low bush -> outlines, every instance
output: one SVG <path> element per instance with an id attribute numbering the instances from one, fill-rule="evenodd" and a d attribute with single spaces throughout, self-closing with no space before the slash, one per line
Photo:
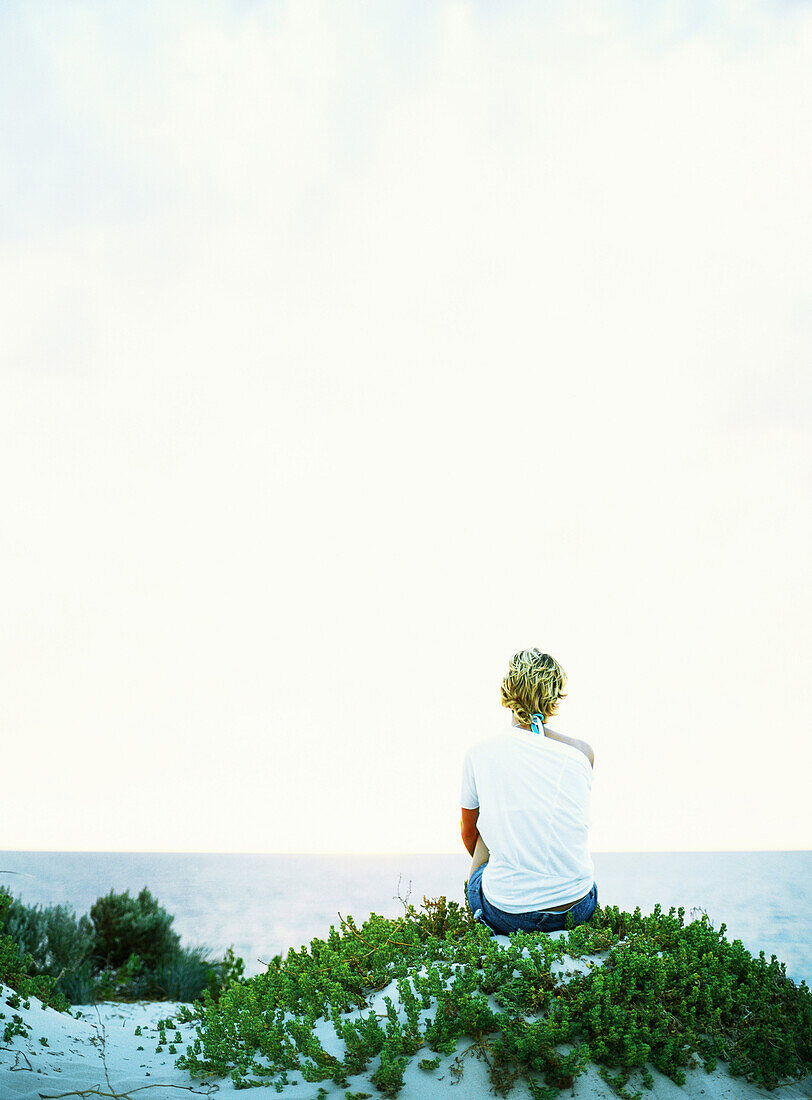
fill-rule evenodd
<path id="1" fill-rule="evenodd" d="M 723 1059 L 732 1076 L 741 1076 L 769 1089 L 812 1072 L 812 996 L 806 984 L 794 985 L 776 959 L 753 958 L 738 939 L 731 944 L 704 917 L 685 926 L 683 908 L 664 915 L 658 905 L 650 916 L 598 907 L 590 920 L 554 940 L 543 934 L 514 933 L 505 945 L 455 902 L 425 900 L 421 912 L 408 905 L 404 917 L 389 920 L 374 914 L 359 927 L 350 917 L 302 950 L 292 951 L 262 974 L 230 985 L 216 1003 L 207 993 L 183 1019 L 198 1021 L 196 1041 L 175 1062 L 194 1077 L 230 1075 L 238 1088 L 274 1084 L 281 1089 L 295 1070 L 309 1082 L 329 1080 L 346 1089 L 349 1077 L 362 1073 L 384 1096 L 395 1097 L 402 1087 L 406 1065 L 416 1056 L 422 1072 L 433 1072 L 442 1057 L 451 1058 L 451 1078 L 462 1076 L 463 1059 L 469 1054 L 484 1059 L 493 1091 L 505 1097 L 517 1080 L 524 1080 L 533 1096 L 547 1100 L 569 1087 L 591 1062 L 616 1095 L 631 1100 L 626 1087 L 634 1073 L 648 1089 L 653 1086 L 652 1066 L 681 1086 L 688 1068 L 712 1069 Z M 554 974 L 551 965 L 564 958 L 606 953 L 602 963 L 582 973 Z M 313 1026 L 320 1019 L 330 1023 L 345 1053 L 339 1058 L 324 1049 Z"/>
<path id="2" fill-rule="evenodd" d="M 94 940 L 93 925 L 86 915 L 78 919 L 72 907 L 65 905 L 45 907 L 24 905 L 19 899 L 12 899 L 3 922 L 0 918 L 0 928 L 26 953 L 31 956 L 30 973 L 37 975 L 50 975 L 56 979 L 56 987 L 71 1003 L 84 1003 L 93 993 L 92 973 L 94 968 L 91 958 Z"/>
<path id="3" fill-rule="evenodd" d="M 235 960 L 233 949 L 229 947 L 224 960 L 209 961 L 209 950 L 201 946 L 186 949 L 179 948 L 154 968 L 145 967 L 140 957 L 134 954 L 120 968 L 104 968 L 95 977 L 95 999 L 128 1002 L 143 1000 L 192 1002 L 207 992 L 215 1002 L 227 987 L 242 974 L 244 964 L 240 957 Z"/>
<path id="4" fill-rule="evenodd" d="M 136 898 L 131 898 L 128 891 L 117 894 L 111 890 L 109 894 L 98 899 L 90 909 L 90 916 L 95 934 L 93 950 L 94 961 L 104 968 L 119 968 L 135 953 L 147 969 L 154 968 L 178 951 L 181 937 L 170 928 L 174 918 L 163 909 L 145 886 Z"/>
<path id="5" fill-rule="evenodd" d="M 56 988 L 56 979 L 48 975 L 35 973 L 33 957 L 24 951 L 10 935 L 0 933 L 0 983 L 14 991 L 11 998 L 18 1003 L 9 1005 L 18 1008 L 21 997 L 24 1001 L 31 996 L 35 996 L 44 1003 L 62 1012 L 69 1007 L 66 997 Z M 0 888 L 0 929 L 14 899 L 9 893 Z"/>

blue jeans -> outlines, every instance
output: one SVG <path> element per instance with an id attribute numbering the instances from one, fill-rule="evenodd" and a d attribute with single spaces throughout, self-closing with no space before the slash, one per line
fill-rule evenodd
<path id="1" fill-rule="evenodd" d="M 567 916 L 572 915 L 573 926 L 587 922 L 594 912 L 598 902 L 598 893 L 597 884 L 593 883 L 592 889 L 585 898 L 568 909 L 560 912 L 539 910 L 522 913 L 510 913 L 500 910 L 489 902 L 482 889 L 482 877 L 487 861 L 475 869 L 468 882 L 467 891 L 468 901 L 475 919 L 485 924 L 499 935 L 506 935 L 514 931 L 537 932 L 549 932 L 565 930 Z"/>

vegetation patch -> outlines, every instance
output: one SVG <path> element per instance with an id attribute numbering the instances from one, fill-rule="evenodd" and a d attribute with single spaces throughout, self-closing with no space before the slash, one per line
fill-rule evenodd
<path id="1" fill-rule="evenodd" d="M 179 936 L 170 928 L 174 918 L 165 911 L 145 887 L 136 897 L 111 892 L 95 902 L 89 913 L 78 918 L 70 906 L 28 906 L 0 888 L 0 981 L 23 997 L 36 996 L 46 1005 L 65 1012 L 71 1004 L 105 1001 L 167 1000 L 192 1002 L 206 991 L 215 1002 L 221 991 L 244 973 L 244 962 L 229 948 L 222 960 L 209 960 L 206 947 L 182 948 Z"/>
<path id="2" fill-rule="evenodd" d="M 616 1095 L 629 1099 L 629 1082 L 653 1088 L 651 1066 L 683 1085 L 686 1069 L 703 1066 L 709 1073 L 721 1059 L 730 1073 L 771 1089 L 812 1072 L 812 996 L 805 982 L 793 984 L 775 956 L 754 958 L 738 939 L 730 944 L 705 916 L 685 925 L 683 908 L 643 915 L 598 906 L 589 922 L 557 938 L 520 932 L 498 940 L 463 907 L 440 897 L 391 920 L 374 914 L 359 927 L 350 916 L 307 947 L 277 958 L 264 974 L 234 981 L 216 1000 L 207 993 L 179 1018 L 196 1022 L 197 1038 L 174 1063 L 195 1077 L 230 1075 L 237 1086 L 286 1085 L 295 1073 L 308 1082 L 331 1081 L 346 1089 L 359 1073 L 384 1096 L 397 1097 L 412 1059 L 421 1073 L 446 1072 L 459 1079 L 469 1056 L 483 1060 L 494 1092 L 505 1097 L 520 1078 L 535 1097 L 552 1100 L 593 1062 Z"/>

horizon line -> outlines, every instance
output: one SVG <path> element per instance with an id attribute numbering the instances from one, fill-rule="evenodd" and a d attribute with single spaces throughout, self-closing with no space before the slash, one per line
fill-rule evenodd
<path id="1" fill-rule="evenodd" d="M 470 859 L 469 853 L 449 850 L 438 851 L 414 850 L 368 850 L 364 849 L 328 850 L 204 849 L 145 849 L 45 848 L 13 849 L 0 849 L 0 854 L 94 854 L 207 855 L 336 856 L 384 856 L 389 857 L 412 856 L 458 856 L 462 859 Z M 746 853 L 812 853 L 812 848 L 688 848 L 590 849 L 590 855 L 615 854 L 723 854 Z"/>

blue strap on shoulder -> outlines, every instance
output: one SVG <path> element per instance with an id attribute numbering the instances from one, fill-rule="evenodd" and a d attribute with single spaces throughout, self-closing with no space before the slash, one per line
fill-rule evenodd
<path id="1" fill-rule="evenodd" d="M 539 735 L 543 734 L 544 716 L 540 713 L 536 713 L 531 716 L 531 728 L 533 732 Z"/>

